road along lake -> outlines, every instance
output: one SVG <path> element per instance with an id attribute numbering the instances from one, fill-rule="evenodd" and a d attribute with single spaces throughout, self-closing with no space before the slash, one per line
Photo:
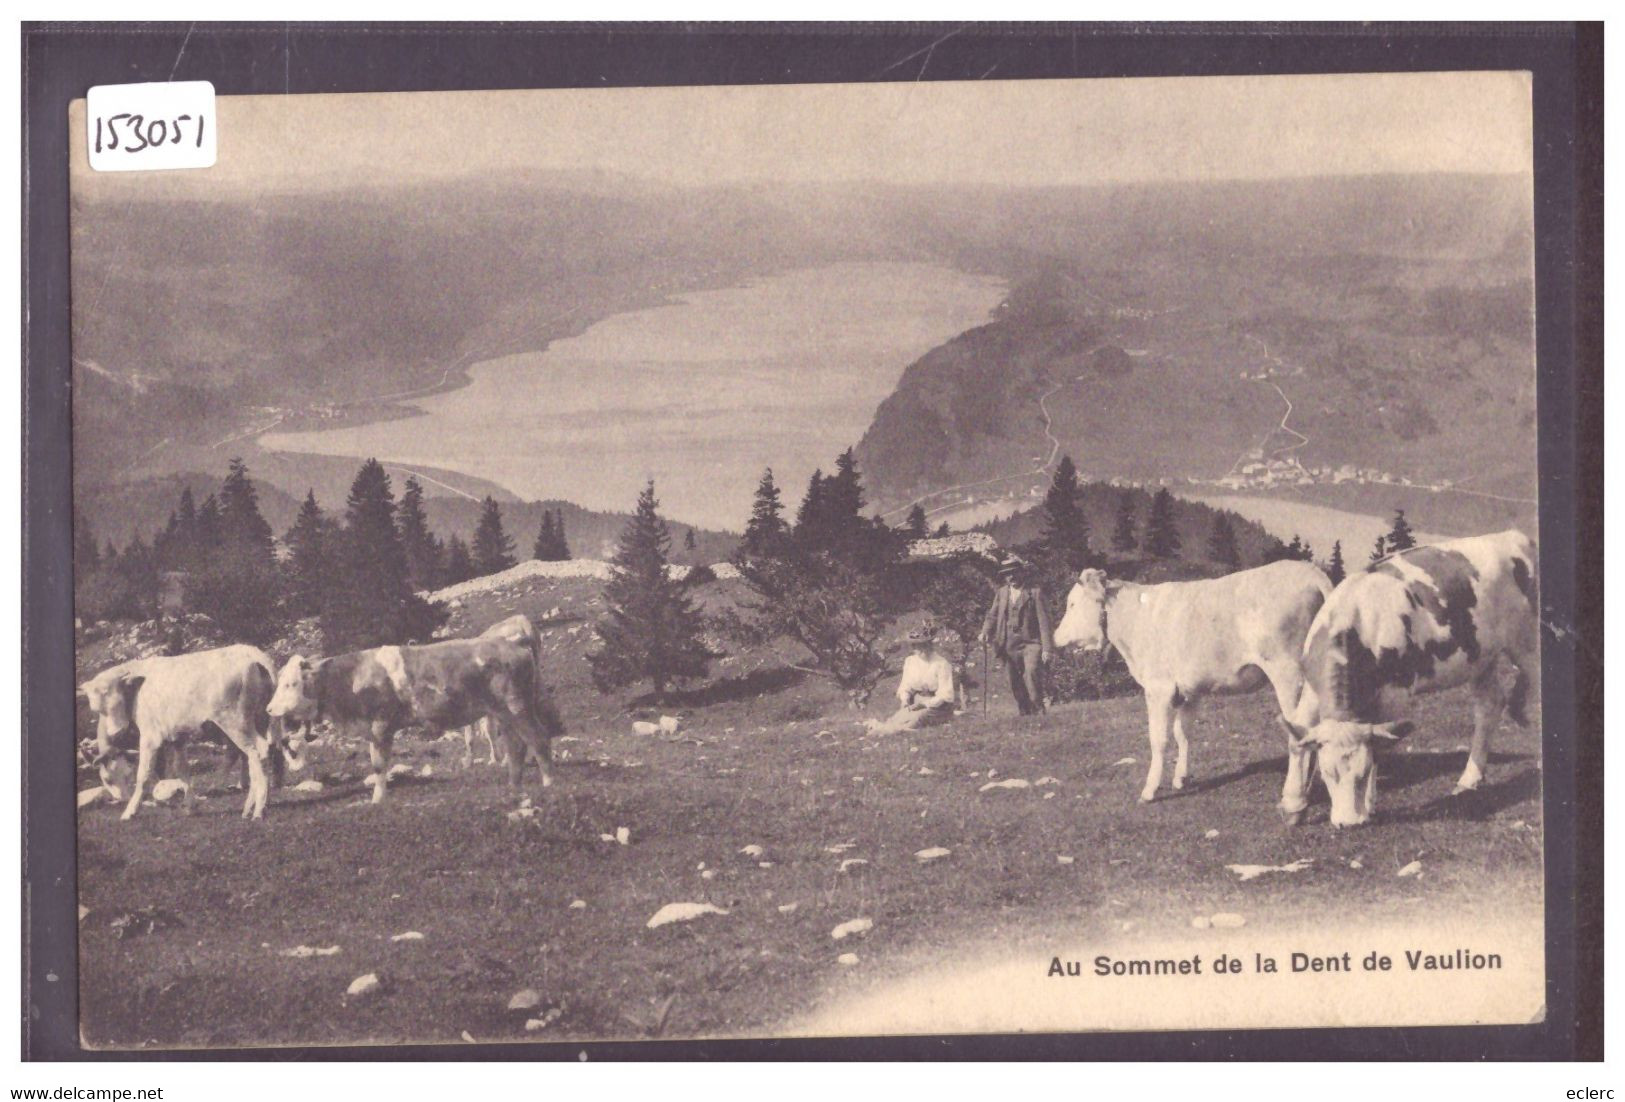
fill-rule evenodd
<path id="1" fill-rule="evenodd" d="M 1006 291 L 1004 281 L 929 263 L 863 262 L 788 271 L 732 288 L 681 294 L 668 304 L 610 316 L 579 334 L 541 349 L 476 363 L 462 389 L 410 401 L 419 416 L 324 431 L 267 434 L 259 442 L 268 449 L 363 457 L 446 468 L 489 479 L 528 499 L 563 498 L 589 508 L 630 510 L 645 479 L 655 477 L 663 513 L 691 524 L 741 529 L 763 468 L 771 465 L 791 512 L 812 472 L 858 440 L 907 365 L 947 339 L 985 322 Z"/>

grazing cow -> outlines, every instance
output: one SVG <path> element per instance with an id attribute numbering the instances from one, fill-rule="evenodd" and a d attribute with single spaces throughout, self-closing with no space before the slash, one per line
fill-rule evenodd
<path id="1" fill-rule="evenodd" d="M 540 637 L 530 619 L 522 614 L 516 614 L 488 627 L 478 638 L 502 638 L 529 647 L 536 656 L 540 669 Z M 485 738 L 487 746 L 487 764 L 494 766 L 501 765 L 505 759 L 507 749 L 505 741 L 500 751 L 498 743 L 494 735 L 492 718 L 486 715 L 475 723 L 462 728 L 461 732 L 465 747 L 463 766 L 466 770 L 473 765 L 472 745 L 476 731 Z"/>
<path id="2" fill-rule="evenodd" d="M 190 813 L 194 802 L 185 742 L 204 733 L 222 736 L 244 754 L 249 774 L 243 817 L 262 818 L 269 795 L 265 763 L 273 742 L 266 709 L 273 691 L 272 660 L 262 651 L 249 645 L 235 645 L 195 653 L 133 660 L 102 672 L 79 687 L 97 718 L 96 753 L 92 759 L 110 792 L 122 793 L 128 767 L 121 759 L 133 747 L 137 753 L 137 765 L 123 819 L 133 817 L 153 776 L 160 751 L 172 745 L 180 779 L 186 782 L 185 807 Z"/>
<path id="3" fill-rule="evenodd" d="M 1304 694 L 1287 724 L 1291 736 L 1288 783 L 1283 790 L 1282 815 L 1292 824 L 1301 818 L 1312 782 L 1306 758 L 1314 753 L 1331 799 L 1330 821 L 1336 826 L 1365 824 L 1374 809 L 1376 787 L 1375 742 L 1393 742 L 1409 733 L 1413 725 L 1398 718 L 1412 695 L 1472 684 L 1474 727 L 1468 759 L 1454 793 L 1478 788 L 1487 767 L 1488 737 L 1504 709 L 1523 726 L 1530 670 L 1539 656 L 1536 546 L 1523 533 L 1510 531 L 1417 547 L 1388 557 L 1345 579 L 1324 605 L 1310 629 L 1303 648 Z M 1504 657 L 1517 673 L 1509 694 L 1503 687 L 1498 667 Z"/>
<path id="4" fill-rule="evenodd" d="M 1202 695 L 1253 692 L 1268 682 L 1274 689 L 1282 716 L 1291 714 L 1303 683 L 1298 660 L 1308 628 L 1332 588 L 1322 571 L 1302 561 L 1282 561 L 1215 579 L 1147 585 L 1110 581 L 1100 569 L 1084 569 L 1069 595 L 1065 614 L 1054 635 L 1057 647 L 1076 643 L 1094 651 L 1115 646 L 1145 694 L 1149 722 L 1150 766 L 1140 798 L 1143 803 L 1155 799 L 1164 771 L 1164 749 L 1170 729 L 1178 748 L 1172 787 L 1182 789 L 1188 776 L 1188 745 L 1183 722 L 1194 701 Z"/>
<path id="5" fill-rule="evenodd" d="M 509 784 L 518 791 L 528 748 L 539 758 L 543 787 L 550 785 L 551 740 L 563 730 L 553 703 L 542 687 L 534 650 L 505 638 L 483 637 L 417 646 L 385 646 L 315 661 L 296 655 L 283 666 L 268 708 L 272 716 L 302 723 L 328 718 L 338 730 L 367 739 L 375 776 L 373 802 L 382 803 L 387 789 L 390 751 L 395 733 L 410 725 L 422 726 L 439 735 L 491 715 L 509 744 Z"/>

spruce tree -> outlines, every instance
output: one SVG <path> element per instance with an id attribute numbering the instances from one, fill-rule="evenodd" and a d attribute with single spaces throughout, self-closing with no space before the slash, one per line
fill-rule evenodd
<path id="1" fill-rule="evenodd" d="M 1155 557 L 1165 559 L 1177 556 L 1181 548 L 1181 542 L 1174 520 L 1174 506 L 1172 496 L 1166 488 L 1160 488 L 1153 497 L 1145 533 L 1144 544 L 1146 551 Z"/>
<path id="2" fill-rule="evenodd" d="M 686 532 L 684 542 L 684 548 L 691 556 L 697 549 L 697 542 L 693 528 L 689 528 Z"/>
<path id="3" fill-rule="evenodd" d="M 563 507 L 554 511 L 554 521 L 553 525 L 554 537 L 554 561 L 568 561 L 573 557 L 568 542 L 565 525 Z"/>
<path id="4" fill-rule="evenodd" d="M 1126 490 L 1120 494 L 1111 544 L 1114 551 L 1122 553 L 1130 553 L 1138 548 L 1138 541 L 1135 535 L 1135 498 L 1132 491 Z"/>
<path id="5" fill-rule="evenodd" d="M 1340 541 L 1335 541 L 1332 553 L 1326 571 L 1328 578 L 1334 586 L 1339 585 L 1346 576 L 1346 569 L 1341 549 Z"/>
<path id="6" fill-rule="evenodd" d="M 291 608 L 297 616 L 318 615 L 324 607 L 332 579 L 332 557 L 335 551 L 332 525 L 319 506 L 311 488 L 302 504 L 293 526 L 284 537 L 290 553 L 287 563 L 288 586 Z"/>
<path id="7" fill-rule="evenodd" d="M 454 534 L 448 539 L 446 560 L 443 569 L 442 579 L 443 585 L 450 586 L 469 580 L 476 576 L 472 558 L 467 544 L 458 536 Z"/>
<path id="8" fill-rule="evenodd" d="M 937 537 L 947 537 L 952 533 L 948 522 L 944 521 L 938 527 L 933 534 Z"/>
<path id="9" fill-rule="evenodd" d="M 820 468 L 810 477 L 807 489 L 796 515 L 792 534 L 797 545 L 804 549 L 812 549 L 826 545 L 828 529 L 827 481 Z"/>
<path id="10" fill-rule="evenodd" d="M 746 525 L 740 551 L 749 558 L 776 554 L 782 550 L 787 534 L 779 491 L 774 480 L 772 469 L 768 467 L 762 475 L 754 496 L 751 516 Z"/>
<path id="11" fill-rule="evenodd" d="M 423 489 L 416 479 L 408 476 L 403 484 L 403 492 L 397 507 L 397 525 L 406 559 L 409 579 L 415 590 L 433 589 L 442 572 L 441 567 L 442 550 L 438 540 L 430 530 L 423 504 Z"/>
<path id="12" fill-rule="evenodd" d="M 1406 519 L 1403 509 L 1396 509 L 1391 528 L 1386 539 L 1387 548 L 1389 553 L 1397 553 L 1407 550 L 1416 546 L 1416 540 L 1412 529 Z"/>
<path id="13" fill-rule="evenodd" d="M 1215 516 L 1207 547 L 1208 557 L 1213 561 L 1221 564 L 1231 571 L 1239 569 L 1241 563 L 1239 550 L 1237 546 L 1234 529 L 1227 513 L 1219 512 Z"/>
<path id="14" fill-rule="evenodd" d="M 555 557 L 554 553 L 556 541 L 556 536 L 552 510 L 544 509 L 537 536 L 533 544 L 533 559 L 539 561 L 554 561 Z"/>
<path id="15" fill-rule="evenodd" d="M 603 593 L 608 612 L 596 625 L 601 646 L 587 655 L 595 686 L 606 692 L 645 680 L 652 682 L 656 698 L 663 697 L 668 686 L 675 680 L 705 676 L 712 654 L 701 640 L 703 625 L 700 612 L 692 606 L 684 586 L 667 575 L 670 533 L 660 517 L 652 479 L 639 497 L 635 513 L 623 531 L 612 563 L 614 572 Z"/>
<path id="16" fill-rule="evenodd" d="M 1057 467 L 1043 504 L 1046 522 L 1042 543 L 1047 558 L 1065 566 L 1070 573 L 1081 570 L 1089 561 L 1089 524 L 1083 508 L 1082 493 L 1075 466 L 1069 456 L 1063 456 Z"/>
<path id="17" fill-rule="evenodd" d="M 503 528 L 500 507 L 493 497 L 487 496 L 482 503 L 481 513 L 471 547 L 474 567 L 479 576 L 494 574 L 508 569 L 515 565 L 513 541 L 507 536 Z"/>
<path id="18" fill-rule="evenodd" d="M 1376 537 L 1375 545 L 1369 560 L 1373 565 L 1385 558 L 1388 553 L 1386 546 L 1386 540 L 1384 535 L 1380 534 Z"/>
<path id="19" fill-rule="evenodd" d="M 194 553 L 210 554 L 220 546 L 222 537 L 221 511 L 215 495 L 210 493 L 198 509 L 196 525 L 196 535 L 194 543 Z"/>
<path id="20" fill-rule="evenodd" d="M 435 625 L 435 611 L 413 593 L 405 553 L 395 521 L 395 501 L 387 474 L 376 458 L 365 461 L 352 484 L 347 500 L 344 528 L 334 560 L 334 585 L 322 616 L 324 633 L 336 647 L 350 648 L 403 643 L 428 637 Z"/>
<path id="21" fill-rule="evenodd" d="M 927 517 L 923 505 L 916 503 L 909 511 L 904 529 L 910 538 L 916 540 L 926 538 L 928 534 Z"/>
<path id="22" fill-rule="evenodd" d="M 222 485 L 219 498 L 220 531 L 223 544 L 264 556 L 268 561 L 272 554 L 272 534 L 270 526 L 260 512 L 256 490 L 248 474 L 245 462 L 239 457 L 229 461 L 227 476 Z"/>

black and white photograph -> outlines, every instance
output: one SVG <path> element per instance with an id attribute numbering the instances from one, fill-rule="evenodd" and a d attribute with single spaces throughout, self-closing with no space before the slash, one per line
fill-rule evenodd
<path id="1" fill-rule="evenodd" d="M 1537 381 L 1535 147 L 1529 72 L 1479 71 L 693 86 L 217 96 L 205 115 L 108 116 L 79 99 L 68 113 L 79 1038 L 94 1051 L 1530 1024 L 1547 1015 L 1544 765 L 1576 732 L 1543 728 Z M 95 159 L 165 145 L 214 150 L 210 165 L 108 172 Z"/>

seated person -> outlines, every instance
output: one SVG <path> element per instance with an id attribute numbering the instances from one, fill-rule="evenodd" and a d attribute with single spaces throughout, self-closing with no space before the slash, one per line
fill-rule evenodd
<path id="1" fill-rule="evenodd" d="M 915 628 L 905 638 L 912 652 L 905 660 L 897 693 L 901 708 L 885 721 L 868 720 L 867 725 L 871 733 L 888 734 L 942 724 L 953 718 L 957 697 L 954 670 L 947 657 L 937 652 L 930 632 L 924 628 Z"/>

